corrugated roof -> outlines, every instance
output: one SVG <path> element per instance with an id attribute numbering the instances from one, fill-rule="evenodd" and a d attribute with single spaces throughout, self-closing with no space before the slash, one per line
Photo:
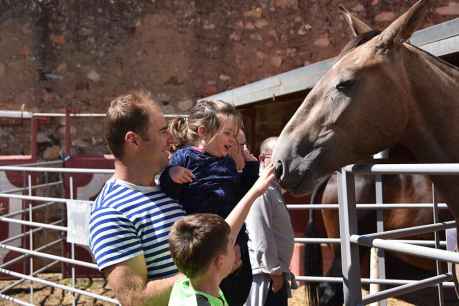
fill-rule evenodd
<path id="1" fill-rule="evenodd" d="M 203 99 L 220 100 L 230 102 L 237 106 L 247 105 L 272 98 L 310 89 L 335 62 L 335 58 L 332 58 L 286 72 L 230 90 L 226 91 L 205 98 Z M 459 52 L 459 17 L 452 20 L 420 30 L 414 33 L 410 39 L 412 44 L 436 56 L 442 56 L 454 53 Z"/>

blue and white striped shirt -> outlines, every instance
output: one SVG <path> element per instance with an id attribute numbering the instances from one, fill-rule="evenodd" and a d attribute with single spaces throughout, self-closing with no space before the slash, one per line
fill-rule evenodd
<path id="1" fill-rule="evenodd" d="M 95 202 L 91 211 L 89 244 L 93 255 L 100 270 L 118 263 L 126 261 L 143 253 L 148 271 L 149 280 L 167 277 L 176 274 L 177 270 L 170 253 L 168 240 L 170 229 L 176 220 L 182 218 L 185 214 L 181 206 L 162 192 L 159 187 L 150 187 L 138 186 L 116 179 L 110 179 L 105 185 Z"/>

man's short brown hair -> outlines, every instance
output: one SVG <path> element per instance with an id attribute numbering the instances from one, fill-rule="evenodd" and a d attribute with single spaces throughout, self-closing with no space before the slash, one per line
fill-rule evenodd
<path id="1" fill-rule="evenodd" d="M 222 217 L 214 214 L 193 214 L 185 217 L 175 222 L 171 230 L 169 241 L 171 253 L 178 270 L 185 274 L 187 277 L 192 278 L 206 271 L 214 258 L 218 255 L 226 253 L 230 231 L 230 227 Z"/>
<path id="2" fill-rule="evenodd" d="M 105 122 L 105 137 L 109 147 L 115 157 L 119 159 L 123 156 L 124 137 L 129 130 L 142 136 L 144 136 L 149 126 L 149 110 L 152 105 L 156 105 L 151 96 L 148 92 L 141 90 L 117 97 L 111 101 L 110 105 L 107 111 Z"/>

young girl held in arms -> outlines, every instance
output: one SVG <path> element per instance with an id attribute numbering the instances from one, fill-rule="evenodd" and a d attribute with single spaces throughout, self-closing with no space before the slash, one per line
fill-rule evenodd
<path id="1" fill-rule="evenodd" d="M 181 135 L 185 138 L 179 141 L 188 144 L 175 152 L 170 160 L 170 165 L 163 172 L 160 178 L 161 188 L 170 196 L 176 199 L 183 207 L 187 214 L 200 213 L 213 213 L 225 218 L 255 182 L 258 177 L 258 169 L 259 165 L 257 159 L 246 151 L 241 150 L 237 142 L 236 137 L 241 125 L 240 115 L 232 104 L 220 101 L 199 101 L 191 110 L 188 118 L 182 119 L 184 124 L 177 124 L 184 130 L 178 131 L 174 135 Z M 242 263 L 240 268 L 235 271 L 222 281 L 221 288 L 231 306 L 243 305 L 250 290 L 252 279 L 251 269 L 247 246 L 248 237 L 243 227 L 237 238 Z"/>

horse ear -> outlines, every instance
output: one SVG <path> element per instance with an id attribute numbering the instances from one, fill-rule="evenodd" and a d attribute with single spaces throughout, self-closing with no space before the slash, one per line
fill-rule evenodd
<path id="1" fill-rule="evenodd" d="M 356 37 L 360 35 L 361 34 L 369 32 L 373 30 L 371 27 L 357 17 L 350 13 L 344 6 L 340 5 L 338 7 L 340 11 L 344 16 L 346 22 L 351 30 L 353 36 Z"/>
<path id="2" fill-rule="evenodd" d="M 413 5 L 410 9 L 401 16 L 391 23 L 380 35 L 380 42 L 381 46 L 390 47 L 394 45 L 400 45 L 408 39 L 416 29 L 417 27 L 422 21 L 427 12 L 427 4 L 428 0 L 420 0 Z"/>

